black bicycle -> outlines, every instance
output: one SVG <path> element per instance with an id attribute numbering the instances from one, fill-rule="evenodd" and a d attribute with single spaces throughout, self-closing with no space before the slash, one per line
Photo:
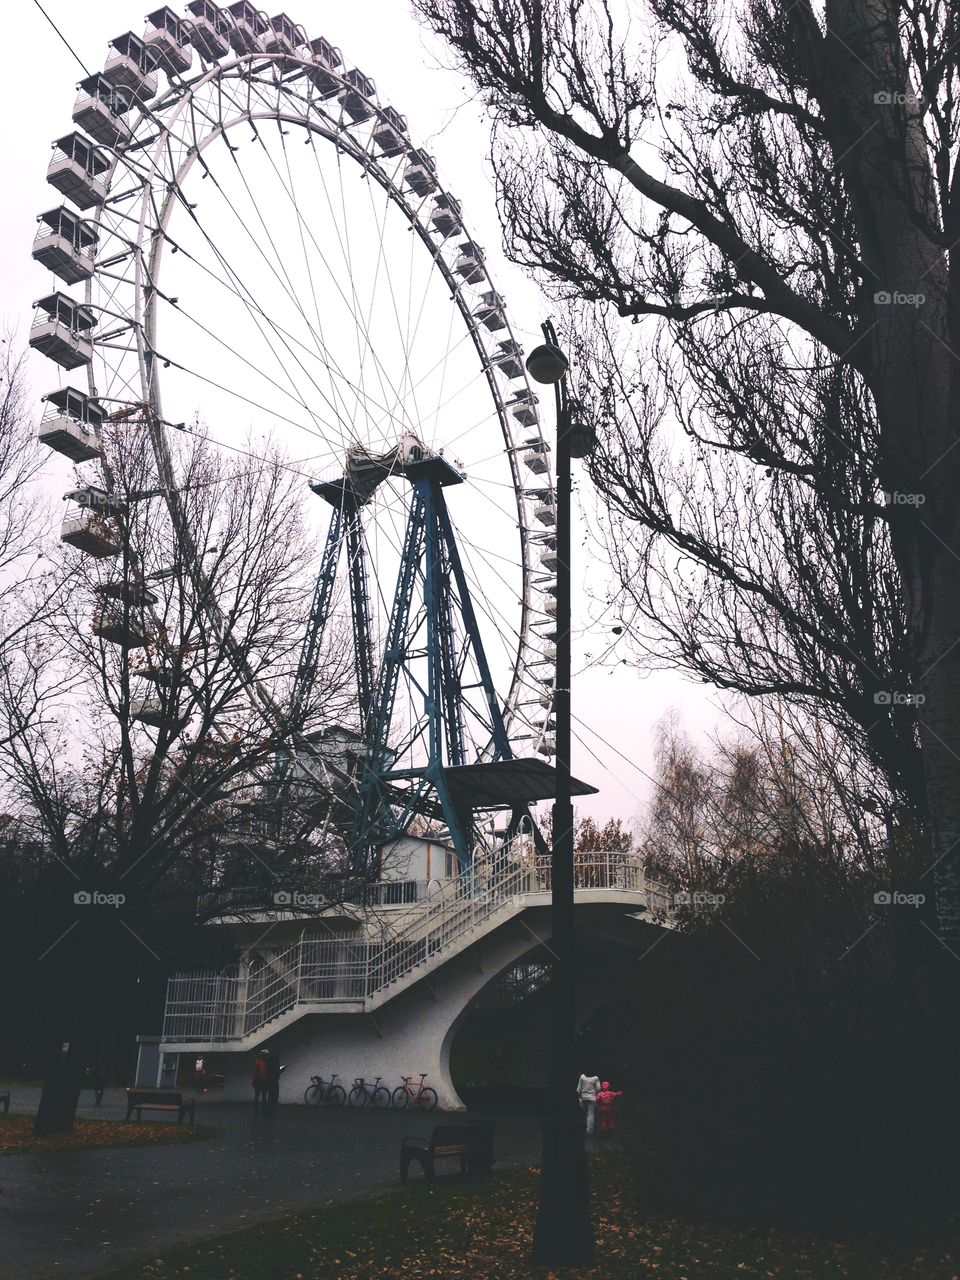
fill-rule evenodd
<path id="1" fill-rule="evenodd" d="M 342 1106 L 347 1098 L 344 1088 L 334 1082 L 338 1079 L 338 1073 L 334 1073 L 329 1082 L 324 1081 L 320 1076 L 311 1076 L 312 1083 L 305 1092 L 305 1102 L 310 1106 L 324 1105 L 336 1107 Z"/>
<path id="2" fill-rule="evenodd" d="M 349 1102 L 351 1107 L 362 1107 L 369 1104 L 380 1109 L 390 1106 L 390 1092 L 380 1084 L 382 1077 L 376 1077 L 374 1084 L 368 1085 L 363 1078 L 356 1078 L 354 1087 L 349 1094 Z"/>

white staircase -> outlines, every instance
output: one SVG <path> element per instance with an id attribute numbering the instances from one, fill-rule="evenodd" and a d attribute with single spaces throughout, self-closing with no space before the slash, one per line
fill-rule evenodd
<path id="1" fill-rule="evenodd" d="M 240 1050 L 251 1048 L 306 1014 L 320 1012 L 371 1013 L 517 915 L 535 906 L 549 906 L 549 859 L 534 859 L 520 842 L 453 879 L 426 900 L 404 908 L 366 912 L 364 936 L 329 940 L 305 937 L 273 955 L 257 971 L 235 966 L 218 973 L 176 974 L 169 980 L 163 1037 L 164 1045 L 207 1045 Z M 575 900 L 616 903 L 621 911 L 657 913 L 666 924 L 671 910 L 662 887 L 646 878 L 640 858 L 628 854 L 577 854 Z"/>

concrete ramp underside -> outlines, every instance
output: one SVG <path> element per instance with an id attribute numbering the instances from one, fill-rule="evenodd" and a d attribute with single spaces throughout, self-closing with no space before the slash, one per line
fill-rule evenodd
<path id="1" fill-rule="evenodd" d="M 372 1083 L 379 1075 L 391 1092 L 408 1075 L 416 1083 L 423 1071 L 438 1095 L 441 1110 L 464 1110 L 450 1076 L 450 1052 L 455 1036 L 467 1017 L 478 1018 L 473 1006 L 485 988 L 526 959 L 549 961 L 551 914 L 549 894 L 530 894 L 489 918 L 483 928 L 467 931 L 452 945 L 430 955 L 399 980 L 365 998 L 297 1002 L 267 1024 L 228 1043 L 222 1039 L 179 1041 L 166 1039 L 161 1051 L 221 1055 L 225 1065 L 224 1100 L 252 1100 L 251 1075 L 256 1050 L 265 1046 L 278 1053 L 285 1068 L 281 1082 L 281 1101 L 300 1102 L 314 1074 L 329 1079 L 334 1072 L 348 1093 L 358 1076 Z M 664 922 L 636 917 L 645 907 L 638 894 L 589 889 L 576 894 L 576 922 L 585 950 L 596 951 L 598 942 L 627 956 L 633 948 L 646 949 L 655 942 Z M 603 998 L 603 990 L 593 979 L 593 965 L 590 980 L 578 994 L 578 1020 L 586 1018 Z M 529 1071 L 543 1070 L 531 1062 Z"/>

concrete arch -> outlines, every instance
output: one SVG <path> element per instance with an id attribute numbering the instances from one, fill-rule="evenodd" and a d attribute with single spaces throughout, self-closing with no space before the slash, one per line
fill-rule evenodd
<path id="1" fill-rule="evenodd" d="M 450 1051 L 457 1033 L 481 991 L 498 977 L 551 940 L 550 907 L 536 906 L 518 913 L 371 1013 L 308 1011 L 264 1042 L 277 1051 L 286 1068 L 281 1079 L 281 1102 L 300 1102 L 313 1074 L 327 1078 L 335 1071 L 348 1092 L 357 1076 L 371 1082 L 379 1075 L 391 1092 L 406 1074 L 416 1083 L 421 1072 L 427 1072 L 427 1082 L 438 1092 L 440 1110 L 464 1111 L 450 1074 Z M 653 926 L 611 910 L 608 905 L 578 908 L 578 927 L 586 933 L 634 945 L 648 945 Z M 227 1053 L 224 1099 L 245 1100 L 252 1097 L 250 1082 L 254 1052 Z"/>

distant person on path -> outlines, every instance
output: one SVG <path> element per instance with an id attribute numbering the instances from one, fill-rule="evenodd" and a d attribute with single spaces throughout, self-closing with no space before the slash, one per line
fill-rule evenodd
<path id="1" fill-rule="evenodd" d="M 98 1061 L 91 1074 L 92 1078 L 92 1082 L 95 1094 L 95 1106 L 101 1106 L 102 1100 L 107 1081 L 107 1070 L 106 1065 L 102 1062 Z"/>
<path id="2" fill-rule="evenodd" d="M 613 1100 L 622 1095 L 622 1091 L 611 1091 L 608 1082 L 603 1082 L 602 1088 L 597 1095 L 597 1102 L 600 1106 L 601 1122 L 601 1132 L 614 1132 L 613 1113 Z"/>
<path id="3" fill-rule="evenodd" d="M 592 1134 L 594 1129 L 597 1096 L 601 1087 L 601 1083 L 597 1075 L 584 1073 L 580 1077 L 577 1088 L 577 1092 L 582 1108 L 586 1108 L 587 1115 L 586 1124 L 586 1134 Z"/>
<path id="4" fill-rule="evenodd" d="M 252 1079 L 252 1084 L 254 1092 L 254 1115 L 259 1114 L 259 1107 L 262 1101 L 264 1114 L 266 1114 L 267 1100 L 267 1080 L 266 1063 L 263 1053 L 258 1053 L 253 1066 Z"/>
<path id="5" fill-rule="evenodd" d="M 264 1056 L 266 1068 L 266 1098 L 264 1114 L 271 1116 L 275 1115 L 279 1097 L 279 1086 L 281 1067 L 277 1051 L 264 1050 Z"/>

